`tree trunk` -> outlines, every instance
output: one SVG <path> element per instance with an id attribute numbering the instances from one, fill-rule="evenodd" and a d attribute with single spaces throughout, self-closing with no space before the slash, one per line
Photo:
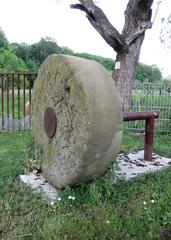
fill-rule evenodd
<path id="1" fill-rule="evenodd" d="M 130 105 L 131 101 L 130 96 L 131 96 L 132 86 L 135 78 L 136 72 L 136 68 L 138 63 L 140 52 L 141 46 L 144 38 L 144 34 L 141 35 L 141 36 L 137 38 L 135 42 L 134 42 L 130 45 L 128 53 L 117 53 L 116 60 L 113 71 L 112 76 L 119 92 L 120 93 L 123 100 L 123 104 L 125 107 Z"/>

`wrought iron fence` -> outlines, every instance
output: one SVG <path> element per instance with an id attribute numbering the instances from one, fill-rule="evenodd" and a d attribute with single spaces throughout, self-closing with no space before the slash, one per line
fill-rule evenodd
<path id="1" fill-rule="evenodd" d="M 25 129 L 30 128 L 31 124 L 31 119 L 30 115 L 31 109 L 31 100 L 32 90 L 33 84 L 37 76 L 37 73 L 0 73 L 0 131 L 9 130 L 14 130 Z M 167 84 L 155 83 L 156 84 L 148 83 L 133 83 L 132 93 L 130 97 L 130 106 L 123 106 L 123 111 L 127 112 L 144 111 L 158 111 L 160 115 L 159 119 L 155 119 L 155 130 L 166 133 L 171 132 L 171 83 L 168 82 Z M 144 121 L 136 121 L 132 122 L 124 122 L 124 129 L 132 129 L 138 131 L 144 131 Z M 121 97 L 125 97 L 126 93 L 124 93 Z"/>
<path id="2" fill-rule="evenodd" d="M 23 73 L 17 72 L 19 73 L 0 73 L 0 129 L 1 131 L 8 130 L 18 130 L 23 129 L 30 128 L 31 124 L 31 118 L 29 113 L 31 112 L 31 104 L 27 104 L 32 102 L 31 101 L 31 96 L 33 83 L 38 74 L 34 73 Z"/>
<path id="3" fill-rule="evenodd" d="M 135 83 L 133 84 L 132 93 L 130 97 L 130 103 L 132 103 L 128 106 L 123 106 L 123 111 L 133 112 L 136 111 L 158 111 L 159 113 L 159 119 L 155 119 L 155 131 L 166 133 L 171 132 L 171 83 L 169 82 L 167 83 Z M 144 131 L 144 121 L 137 121 L 133 122 L 128 122 L 123 125 L 127 129 L 131 129 L 140 131 Z M 120 97 L 124 97 L 124 95 Z"/>

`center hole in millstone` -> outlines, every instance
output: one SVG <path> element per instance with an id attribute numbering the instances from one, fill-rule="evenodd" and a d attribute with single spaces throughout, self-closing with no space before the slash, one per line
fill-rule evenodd
<path id="1" fill-rule="evenodd" d="M 49 107 L 47 108 L 46 108 L 44 116 L 44 129 L 48 138 L 53 138 L 56 132 L 57 126 L 57 117 L 55 111 L 54 112 L 53 108 Z"/>

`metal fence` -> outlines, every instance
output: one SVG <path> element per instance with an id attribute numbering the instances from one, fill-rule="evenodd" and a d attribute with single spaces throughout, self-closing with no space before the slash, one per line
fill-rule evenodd
<path id="1" fill-rule="evenodd" d="M 33 84 L 37 76 L 37 73 L 0 73 L 0 131 L 9 130 L 14 130 L 25 129 L 30 128 L 31 124 L 31 118 L 29 113 L 31 112 L 31 104 L 31 97 Z M 140 83 L 134 83 L 133 86 L 132 93 L 130 97 L 130 102 L 129 106 L 123 106 L 123 111 L 127 112 L 144 111 L 158 111 L 160 115 L 159 119 L 155 119 L 155 130 L 161 132 L 167 133 L 171 132 L 171 83 L 164 84 Z M 144 121 L 135 121 L 131 122 L 124 122 L 124 129 L 132 129 L 138 131 L 144 131 Z M 121 97 L 125 97 L 127 93 L 124 93 Z"/>
<path id="2" fill-rule="evenodd" d="M 30 128 L 31 124 L 30 111 L 31 113 L 31 105 L 27 103 L 31 102 L 31 96 L 33 83 L 38 74 L 33 73 L 0 73 L 0 129 L 1 131 L 10 130 L 17 130 Z"/>
<path id="3" fill-rule="evenodd" d="M 127 112 L 142 111 L 158 111 L 159 113 L 159 119 L 155 119 L 155 131 L 166 133 L 167 133 L 171 132 L 171 83 L 169 82 L 167 83 L 135 83 L 133 84 L 132 93 L 130 97 L 130 105 L 128 106 L 123 106 L 123 111 Z M 144 131 L 144 121 L 133 121 L 135 122 L 130 122 L 124 123 L 124 128 L 127 129 L 131 129 L 139 131 Z M 120 97 L 125 97 L 125 93 Z"/>

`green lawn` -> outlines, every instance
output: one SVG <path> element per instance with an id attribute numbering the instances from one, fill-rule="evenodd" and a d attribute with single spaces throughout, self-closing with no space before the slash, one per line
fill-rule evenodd
<path id="1" fill-rule="evenodd" d="M 34 194 L 31 189 L 23 185 L 19 180 L 18 176 L 24 172 L 27 167 L 31 157 L 29 149 L 31 138 L 29 130 L 16 133 L 8 133 L 0 135 L 0 230 L 0 239 L 5 240 L 68 240 L 105 240 L 120 240 L 129 239 L 127 240 L 171 239 L 171 168 L 157 173 L 144 176 L 132 181 L 122 181 L 114 185 L 111 182 L 111 170 L 105 176 L 88 184 L 83 184 L 75 188 L 67 188 L 58 193 L 62 200 L 53 205 L 42 200 L 40 193 Z M 167 156 L 171 156 L 171 136 L 160 135 L 155 137 L 155 152 Z M 135 136 L 131 134 L 126 134 L 123 139 L 122 150 L 126 152 L 138 149 L 143 147 L 143 138 Z M 67 199 L 70 195 L 75 197 L 75 200 Z"/>

